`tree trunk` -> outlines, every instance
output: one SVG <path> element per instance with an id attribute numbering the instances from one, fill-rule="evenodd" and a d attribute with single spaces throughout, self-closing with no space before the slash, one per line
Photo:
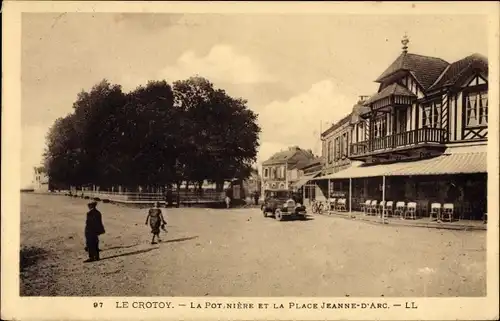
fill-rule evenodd
<path id="1" fill-rule="evenodd" d="M 177 182 L 176 185 L 177 185 L 176 202 L 176 207 L 179 208 L 180 206 L 180 196 L 181 182 Z"/>
<path id="2" fill-rule="evenodd" d="M 203 179 L 202 181 L 198 181 L 198 194 L 201 196 L 203 196 Z"/>

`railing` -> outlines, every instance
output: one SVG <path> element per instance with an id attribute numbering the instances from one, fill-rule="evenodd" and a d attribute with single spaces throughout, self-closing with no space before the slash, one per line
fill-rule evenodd
<path id="1" fill-rule="evenodd" d="M 114 201 L 121 201 L 132 202 L 137 201 L 141 202 L 165 201 L 166 197 L 164 193 L 148 193 L 126 192 L 96 191 L 88 191 L 72 191 L 73 194 L 79 196 L 87 196 L 90 198 L 95 198 L 106 199 Z M 205 191 L 201 194 L 195 191 L 180 191 L 179 196 L 181 202 L 195 202 L 218 201 L 223 201 L 225 196 L 225 192 Z M 175 203 L 177 199 L 177 192 L 173 190 L 172 199 Z"/>
<path id="2" fill-rule="evenodd" d="M 399 148 L 400 147 L 411 146 L 423 143 L 435 143 L 442 144 L 446 142 L 447 138 L 447 132 L 445 129 L 435 128 L 420 128 L 420 129 L 404 132 L 382 137 L 375 138 L 364 142 L 355 143 L 350 145 L 350 156 L 358 156 L 370 153 L 376 151 Z"/>

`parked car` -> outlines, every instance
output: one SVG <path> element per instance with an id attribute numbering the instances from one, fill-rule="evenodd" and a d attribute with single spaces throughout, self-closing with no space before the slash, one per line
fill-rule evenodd
<path id="1" fill-rule="evenodd" d="M 296 201 L 297 197 L 295 197 L 290 191 L 286 190 L 265 190 L 265 197 L 263 205 L 261 207 L 264 217 L 274 216 L 276 220 L 283 221 L 286 217 L 290 217 L 302 219 L 302 220 L 306 218 L 307 214 L 305 206 L 300 203 Z"/>

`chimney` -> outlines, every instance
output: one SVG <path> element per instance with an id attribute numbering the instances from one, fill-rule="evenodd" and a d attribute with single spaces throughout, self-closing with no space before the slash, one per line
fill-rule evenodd
<path id="1" fill-rule="evenodd" d="M 370 96 L 365 95 L 361 95 L 360 94 L 358 103 L 360 104 L 366 101 L 369 97 Z"/>

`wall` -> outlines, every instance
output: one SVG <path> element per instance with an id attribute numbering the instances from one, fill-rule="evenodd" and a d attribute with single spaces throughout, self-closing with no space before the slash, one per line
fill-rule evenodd
<path id="1" fill-rule="evenodd" d="M 345 168 L 350 165 L 350 160 L 346 157 L 349 155 L 350 149 L 349 147 L 352 142 L 352 127 L 349 122 L 345 123 L 327 135 L 324 139 L 325 140 L 323 146 L 324 150 L 322 152 L 325 158 L 325 162 L 323 167 L 327 172 L 336 172 Z M 343 151 L 341 149 L 340 153 L 341 157 L 336 159 L 336 150 L 335 139 L 338 138 L 340 142 L 343 134 L 347 134 L 347 156 L 342 156 Z M 330 158 L 328 152 L 328 145 L 331 141 L 332 146 Z M 341 144 L 337 145 L 337 148 L 341 148 Z"/>

